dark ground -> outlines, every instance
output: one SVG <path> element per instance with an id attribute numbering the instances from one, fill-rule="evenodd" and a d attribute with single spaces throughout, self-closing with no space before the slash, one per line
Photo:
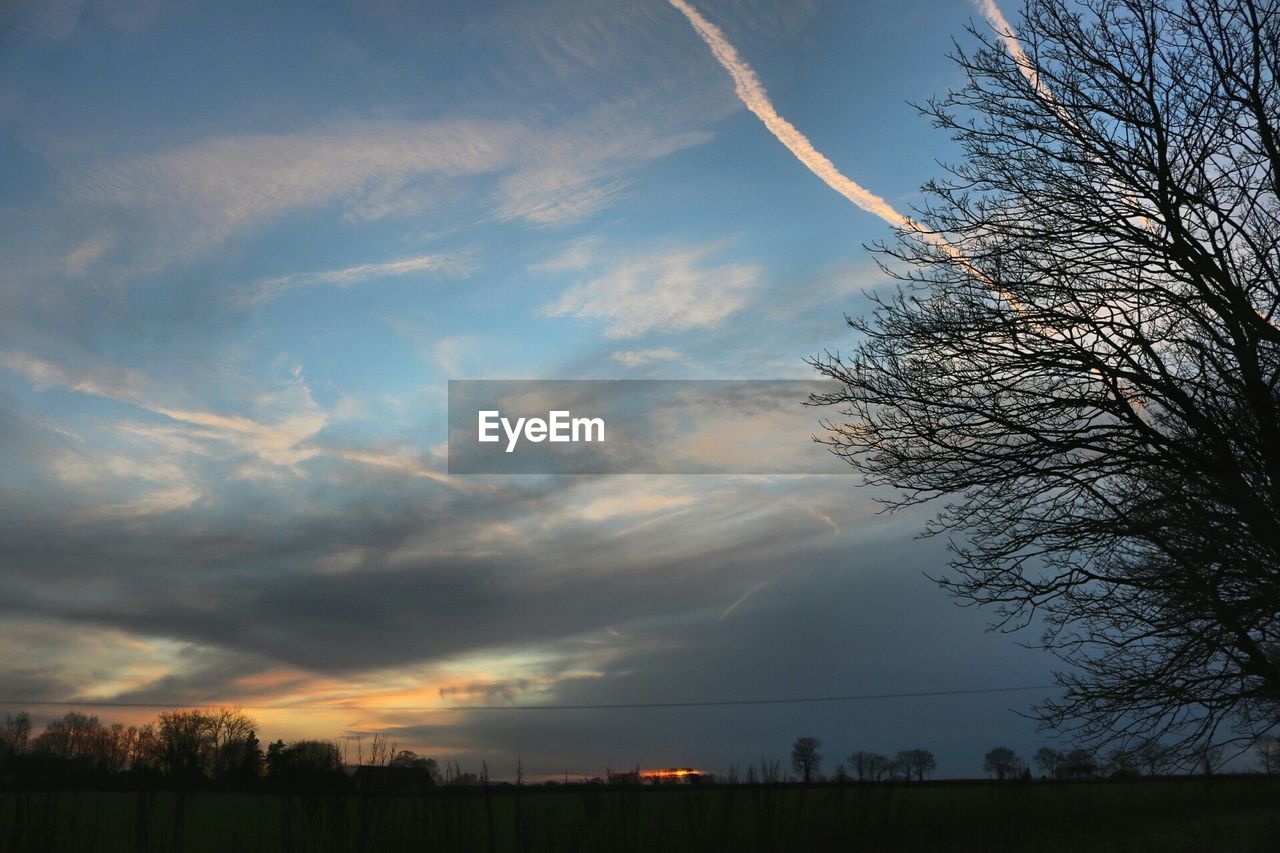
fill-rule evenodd
<path id="1" fill-rule="evenodd" d="M 1280 778 L 1257 776 L 1065 783 L 1031 782 L 846 785 L 797 785 L 437 789 L 424 796 L 390 796 L 86 791 L 0 794 L 0 850 L 7 851 L 105 851 L 371 851 L 790 851 L 794 850 L 957 851 L 1280 851 Z"/>

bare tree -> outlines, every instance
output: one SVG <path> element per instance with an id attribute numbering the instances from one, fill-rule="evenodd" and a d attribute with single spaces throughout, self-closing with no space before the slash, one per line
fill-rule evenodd
<path id="1" fill-rule="evenodd" d="M 1148 775 L 1155 776 L 1162 775 L 1167 772 L 1176 757 L 1171 755 L 1166 747 L 1154 738 L 1147 738 L 1138 743 L 1135 750 L 1137 760 L 1142 768 Z"/>
<path id="2" fill-rule="evenodd" d="M 885 756 L 877 753 L 858 751 L 849 756 L 848 763 L 858 781 L 880 781 L 886 774 L 889 768 L 890 760 Z"/>
<path id="3" fill-rule="evenodd" d="M 1076 747 L 1062 755 L 1058 767 L 1058 773 L 1060 777 L 1071 779 L 1090 779 L 1098 774 L 1098 765 L 1094 753 L 1087 748 Z"/>
<path id="4" fill-rule="evenodd" d="M 383 766 L 388 764 L 397 751 L 397 743 L 390 740 L 389 735 L 383 732 L 373 734 L 369 758 L 369 764 L 375 766 Z"/>
<path id="5" fill-rule="evenodd" d="M 822 757 L 818 750 L 821 746 L 821 740 L 813 737 L 798 737 L 794 743 L 791 754 L 792 766 L 794 771 L 800 774 L 803 782 L 808 783 L 815 780 L 818 774 Z"/>
<path id="6" fill-rule="evenodd" d="M 922 781 L 936 770 L 936 760 L 930 751 L 923 749 L 913 749 L 899 752 L 894 762 L 904 769 L 904 777 L 909 780 L 914 776 L 917 781 Z"/>
<path id="7" fill-rule="evenodd" d="M 1195 762 L 1192 768 L 1193 771 L 1207 777 L 1213 775 L 1224 765 L 1224 748 L 1220 745 L 1208 744 L 1201 747 L 1195 756 Z"/>
<path id="8" fill-rule="evenodd" d="M 988 773 L 993 775 L 1000 781 L 1010 778 L 1021 772 L 1025 765 L 1012 749 L 1005 747 L 995 747 L 986 754 L 984 760 L 984 770 Z"/>
<path id="9" fill-rule="evenodd" d="M 6 714 L 3 724 L 0 728 L 0 760 L 7 759 L 26 751 L 29 743 L 32 726 L 28 712 L 24 711 L 14 715 Z"/>
<path id="10" fill-rule="evenodd" d="M 33 742 L 34 750 L 62 760 L 84 760 L 94 762 L 102 756 L 105 741 L 104 734 L 105 730 L 97 717 L 75 712 L 67 712 L 62 717 L 51 720 Z"/>
<path id="11" fill-rule="evenodd" d="M 1107 752 L 1106 771 L 1111 778 L 1127 778 L 1141 775 L 1142 759 L 1137 748 L 1129 749 L 1116 747 Z"/>
<path id="12" fill-rule="evenodd" d="M 930 202 L 882 253 L 903 284 L 896 296 L 880 298 L 871 317 L 849 321 L 863 336 L 849 355 L 828 354 L 813 364 L 844 388 L 814 401 L 841 406 L 843 422 L 830 424 L 829 443 L 873 484 L 897 488 L 896 508 L 947 498 L 928 532 L 947 534 L 955 555 L 941 584 L 962 600 L 992 606 L 1001 630 L 1041 625 L 1043 644 L 1071 666 L 1057 677 L 1066 694 L 1039 707 L 1042 723 L 1093 744 L 1157 737 L 1190 758 L 1202 741 L 1249 740 L 1280 722 L 1280 158 L 1280 6 L 1254 0 L 1029 0 L 1018 35 L 1026 51 L 1011 55 L 999 34 L 973 29 L 976 47 L 955 56 L 968 82 L 922 110 L 958 140 L 965 157 L 947 179 L 927 184 Z"/>
<path id="13" fill-rule="evenodd" d="M 157 764 L 170 778 L 186 783 L 202 778 L 212 763 L 216 742 L 216 735 L 211 717 L 200 710 L 177 710 L 160 713 L 156 733 Z"/>
<path id="14" fill-rule="evenodd" d="M 1272 735 L 1268 735 L 1259 739 L 1255 745 L 1255 750 L 1259 769 L 1263 772 L 1270 775 L 1280 774 L 1280 739 Z"/>
<path id="15" fill-rule="evenodd" d="M 1044 775 L 1050 778 L 1057 778 L 1059 774 L 1059 768 L 1065 756 L 1059 751 L 1047 746 L 1039 748 L 1034 757 L 1034 761 Z"/>

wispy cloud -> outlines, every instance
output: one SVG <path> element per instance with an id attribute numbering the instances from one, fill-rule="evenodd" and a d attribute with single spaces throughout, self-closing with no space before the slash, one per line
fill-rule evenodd
<path id="1" fill-rule="evenodd" d="M 739 99 L 796 158 L 829 186 L 862 209 L 897 227 L 906 226 L 907 219 L 882 198 L 869 191 L 843 174 L 825 155 L 821 154 L 803 134 L 777 112 L 754 71 L 742 58 L 720 30 L 684 0 L 668 0 L 672 5 L 686 16 L 695 30 L 708 46 L 717 60 L 731 76 Z"/>
<path id="2" fill-rule="evenodd" d="M 135 371 L 100 363 L 89 369 L 80 370 L 23 353 L 10 351 L 0 354 L 0 364 L 41 388 L 56 387 L 129 404 L 195 429 L 193 435 L 199 439 L 220 441 L 270 465 L 295 470 L 298 464 L 317 454 L 318 450 L 306 443 L 328 423 L 328 416 L 316 403 L 298 369 L 294 371 L 290 381 L 273 393 L 258 395 L 257 404 L 267 410 L 268 419 L 258 419 L 167 404 L 152 398 L 147 380 Z"/>
<path id="3" fill-rule="evenodd" d="M 643 103 L 608 103 L 550 125 L 511 118 L 499 120 L 460 118 L 423 121 L 351 120 L 289 133 L 246 133 L 221 136 L 110 161 L 69 160 L 58 165 L 68 181 L 64 199 L 79 210 L 107 212 L 121 225 L 113 254 L 125 278 L 148 274 L 200 255 L 242 233 L 300 211 L 338 204 L 352 221 L 419 216 L 446 202 L 452 222 L 523 221 L 542 226 L 559 226 L 585 218 L 610 204 L 630 185 L 629 172 L 643 164 L 710 139 L 710 133 L 697 127 L 706 117 L 677 104 L 664 113 Z M 82 269 L 108 249 L 86 241 L 63 250 Z"/>
<path id="4" fill-rule="evenodd" d="M 415 186 L 413 182 L 432 177 L 454 178 L 497 171 L 518 162 L 525 129 L 518 122 L 461 119 L 425 122 L 355 121 L 300 132 L 225 135 L 118 162 L 72 168 L 72 197 L 80 203 L 118 208 L 156 224 L 147 231 L 147 248 L 134 265 L 143 271 L 161 267 L 191 252 L 214 246 L 249 226 L 261 224 L 289 212 L 336 201 L 359 207 L 369 195 L 382 196 Z"/>
<path id="5" fill-rule="evenodd" d="M 657 252 L 616 262 L 603 274 L 587 282 L 573 286 L 544 310 L 549 316 L 572 316 L 606 321 L 605 336 L 612 338 L 629 338 L 652 332 L 666 332 L 715 327 L 731 314 L 745 305 L 761 279 L 761 270 L 756 264 L 742 263 L 715 264 L 707 262 L 722 246 L 714 244 Z"/>
<path id="6" fill-rule="evenodd" d="M 622 350 L 613 352 L 610 358 L 632 368 L 659 361 L 675 361 L 680 359 L 682 354 L 677 350 L 665 347 L 636 350 Z"/>
<path id="7" fill-rule="evenodd" d="M 115 235 L 103 234 L 85 240 L 70 251 L 64 259 L 64 269 L 67 274 L 74 277 L 79 277 L 85 275 L 91 267 L 102 259 L 115 245 Z"/>
<path id="8" fill-rule="evenodd" d="M 324 285 L 346 288 L 369 281 L 418 273 L 441 273 L 449 275 L 465 274 L 469 269 L 466 263 L 455 257 L 428 254 L 405 258 L 387 262 L 363 264 L 335 270 L 292 274 L 264 279 L 238 292 L 237 300 L 243 304 L 255 304 L 275 298 L 289 290 Z"/>

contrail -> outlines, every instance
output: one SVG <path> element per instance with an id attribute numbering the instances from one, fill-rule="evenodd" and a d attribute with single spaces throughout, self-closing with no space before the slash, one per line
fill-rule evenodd
<path id="1" fill-rule="evenodd" d="M 778 114 L 754 71 L 717 27 L 707 20 L 685 0 L 669 0 L 670 4 L 685 15 L 695 30 L 708 46 L 717 60 L 731 76 L 738 98 L 794 156 L 829 186 L 862 209 L 875 215 L 891 225 L 913 232 L 959 262 L 976 278 L 988 286 L 1016 310 L 1023 312 L 1024 308 L 1011 294 L 996 285 L 939 235 L 922 230 L 917 223 L 895 210 L 889 203 L 846 176 L 795 127 Z"/>
<path id="2" fill-rule="evenodd" d="M 737 95 L 744 105 L 761 120 L 769 131 L 802 163 L 829 186 L 862 209 L 877 216 L 895 227 L 909 227 L 909 220 L 882 198 L 872 193 L 845 175 L 825 156 L 815 149 L 809 139 L 785 119 L 778 114 L 754 71 L 741 57 L 719 29 L 705 18 L 685 0 L 669 0 L 672 6 L 684 14 L 700 37 L 704 40 L 717 60 L 732 77 Z"/>
<path id="3" fill-rule="evenodd" d="M 1012 58 L 1024 77 L 1042 98 L 1055 105 L 1061 116 L 1066 117 L 1066 113 L 1058 107 L 1052 93 L 1041 81 L 1033 64 L 1023 48 L 1015 32 L 999 8 L 993 0 L 975 0 L 975 5 L 992 27 L 1008 54 Z"/>
<path id="4" fill-rule="evenodd" d="M 1052 92 L 1042 81 L 1035 66 L 1026 53 L 1016 33 L 994 0 L 974 0 L 976 7 L 991 26 L 1007 53 L 1011 57 L 1021 73 L 1042 100 L 1051 107 L 1060 119 L 1074 131 L 1079 131 L 1079 126 L 1067 110 L 1057 101 Z M 1141 212 L 1134 218 L 1151 233 L 1157 230 L 1155 222 Z M 1141 204 L 1131 190 L 1120 188 L 1120 192 L 1126 202 L 1140 208 Z"/>

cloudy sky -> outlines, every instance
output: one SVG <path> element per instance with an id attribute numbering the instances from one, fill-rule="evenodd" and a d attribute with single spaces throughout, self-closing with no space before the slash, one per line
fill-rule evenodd
<path id="1" fill-rule="evenodd" d="M 528 774 L 601 774 L 605 767 L 692 765 L 714 770 L 784 756 L 798 734 L 823 738 L 828 768 L 853 749 L 932 748 L 944 775 L 978 775 L 985 750 L 1004 741 L 1028 756 L 1042 740 L 1021 716 L 1037 692 L 788 705 L 552 711 L 465 710 L 469 706 L 683 702 L 934 691 L 1046 684 L 1051 662 L 985 629 L 986 614 L 957 608 L 922 574 L 942 569 L 945 543 L 914 539 L 925 515 L 884 516 L 852 477 L 640 476 L 562 477 L 449 476 L 446 467 L 446 381 L 461 378 L 811 378 L 803 358 L 851 343 L 842 315 L 866 310 L 866 293 L 890 287 L 862 246 L 891 236 L 886 219 L 920 201 L 918 186 L 957 152 L 909 106 L 959 82 L 946 51 L 989 11 L 964 0 L 868 2 L 597 0 L 307 3 L 48 0 L 0 5 L 0 579 L 0 710 L 30 709 L 39 720 L 67 709 L 59 700 L 245 705 L 268 738 L 391 734 L 404 747 L 509 774 L 519 755 Z M 155 710 L 102 707 L 105 719 L 142 720 Z"/>

